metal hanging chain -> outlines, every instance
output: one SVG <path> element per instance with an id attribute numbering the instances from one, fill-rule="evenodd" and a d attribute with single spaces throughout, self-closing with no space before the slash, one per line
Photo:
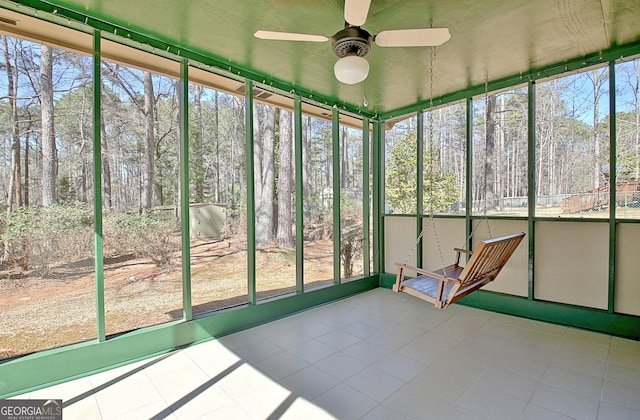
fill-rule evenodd
<path id="1" fill-rule="evenodd" d="M 487 155 L 487 149 L 486 145 L 488 141 L 489 131 L 488 133 L 489 125 L 489 117 L 488 106 L 489 102 L 488 87 L 488 73 L 485 76 L 485 142 L 485 160 L 489 158 Z M 491 228 L 487 214 L 488 201 L 487 196 L 487 188 L 488 184 L 487 173 L 487 166 L 485 162 L 484 169 L 484 199 L 483 214 L 483 218 L 486 222 L 488 232 L 490 238 L 493 238 Z M 473 230 L 468 240 L 470 241 L 473 234 Z M 479 226 L 482 220 L 482 219 L 478 222 L 477 228 Z"/>
<path id="2" fill-rule="evenodd" d="M 431 46 L 429 77 L 429 141 L 429 157 L 433 156 L 433 143 L 432 139 L 433 135 L 433 114 L 432 110 L 433 106 L 433 67 L 436 56 L 436 48 Z M 445 264 L 439 237 L 435 224 L 432 200 L 429 200 L 429 221 L 433 230 L 435 239 L 445 276 L 446 276 Z M 404 263 L 408 265 L 409 261 L 414 255 L 420 242 L 425 234 L 426 227 L 424 225 L 410 251 L 407 255 Z M 431 165 L 429 165 L 430 171 L 429 177 L 432 187 L 433 183 L 433 171 Z"/>
<path id="3" fill-rule="evenodd" d="M 433 76 L 434 72 L 433 69 L 436 56 L 436 47 L 431 47 L 430 68 L 429 107 L 429 134 L 428 138 L 429 144 L 429 176 L 430 184 L 429 188 L 431 193 L 431 197 L 428 201 L 429 205 L 429 221 L 432 227 L 434 237 L 439 255 L 444 276 L 447 277 L 446 267 L 439 235 L 435 225 L 433 195 L 434 183 L 433 146 L 434 142 L 433 135 Z"/>
<path id="4" fill-rule="evenodd" d="M 404 261 L 405 266 L 406 265 L 410 265 L 409 260 L 415 255 L 417 248 L 418 245 L 422 239 L 425 232 L 425 228 L 423 228 L 419 234 L 415 242 L 406 257 Z"/>
<path id="5" fill-rule="evenodd" d="M 488 159 L 487 152 L 486 144 L 488 140 L 489 117 L 488 108 L 488 96 L 488 73 L 485 76 L 485 110 L 486 114 L 485 121 L 485 159 Z M 485 219 L 490 239 L 493 238 L 489 221 L 487 214 L 488 200 L 486 195 L 487 191 L 487 166 L 485 163 L 485 171 L 484 175 L 485 187 L 485 200 L 483 214 L 484 219 Z"/>
<path id="6" fill-rule="evenodd" d="M 485 195 L 485 200 L 483 211 L 483 217 L 476 222 L 475 228 L 472 223 L 472 228 L 470 233 L 467 239 L 467 243 L 471 246 L 472 245 L 471 241 L 474 233 L 483 221 L 483 219 L 486 223 L 488 232 L 490 238 L 494 238 L 491 229 L 491 228 L 487 214 L 487 200 Z M 485 106 L 485 114 L 488 107 L 488 75 L 485 75 L 485 88 L 484 92 Z M 487 140 L 488 126 L 488 118 L 485 115 L 485 117 L 485 144 Z M 484 176 L 484 180 L 485 194 L 486 194 L 487 181 L 487 177 L 486 164 L 485 166 Z M 485 153 L 486 155 L 486 148 Z"/>
<path id="7" fill-rule="evenodd" d="M 433 156 L 433 68 L 436 55 L 436 47 L 431 47 L 429 83 L 429 119 L 428 124 L 429 156 L 430 162 L 429 167 L 429 171 L 430 188 L 433 189 L 433 185 L 434 169 L 431 160 Z M 472 229 L 466 241 L 470 244 L 475 232 L 479 227 L 483 220 L 486 222 L 489 237 L 493 239 L 493 235 L 487 212 L 488 204 L 486 194 L 488 182 L 487 177 L 487 167 L 485 164 L 484 177 L 484 189 L 485 193 L 483 211 L 483 215 Z M 431 225 L 439 256 L 441 261 L 443 273 L 445 277 L 447 276 L 446 267 L 439 235 L 435 224 L 433 199 L 428 200 L 429 208 L 429 216 L 428 220 Z M 489 121 L 488 120 L 488 74 L 485 77 L 485 89 L 484 93 L 485 99 L 485 143 L 487 142 Z M 404 263 L 408 264 L 409 259 L 415 254 L 418 245 L 424 236 L 426 227 L 424 226 L 417 238 Z"/>

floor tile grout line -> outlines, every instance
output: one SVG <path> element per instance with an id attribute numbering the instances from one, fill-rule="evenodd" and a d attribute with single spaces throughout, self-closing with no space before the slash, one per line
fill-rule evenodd
<path id="1" fill-rule="evenodd" d="M 550 358 L 540 357 L 544 362 L 536 359 L 534 354 L 527 354 L 527 356 L 517 355 L 517 357 L 529 360 L 540 364 L 540 366 L 544 366 L 544 370 L 538 378 L 534 379 L 527 375 L 499 367 L 496 363 L 500 356 L 487 357 L 487 360 L 482 362 L 486 365 L 475 374 L 470 375 L 471 381 L 465 390 L 473 386 L 487 386 L 497 393 L 522 401 L 524 404 L 523 413 L 531 406 L 562 415 L 568 415 L 565 413 L 559 412 L 547 407 L 534 404 L 534 398 L 536 390 L 543 386 L 554 387 L 594 401 L 588 407 L 595 407 L 597 417 L 601 409 L 607 404 L 618 407 L 625 410 L 638 411 L 630 407 L 604 400 L 605 385 L 609 382 L 626 386 L 640 389 L 640 387 L 629 385 L 623 381 L 619 381 L 608 377 L 613 366 L 619 366 L 624 369 L 637 355 L 640 361 L 640 355 L 638 352 L 630 351 L 628 346 L 619 345 L 615 348 L 613 338 L 609 335 L 606 355 L 606 360 L 602 360 L 591 355 L 599 353 L 584 354 L 566 349 L 567 345 L 575 340 L 585 341 L 594 346 L 601 346 L 600 341 L 596 342 L 592 342 L 588 340 L 584 340 L 578 335 L 573 335 L 568 332 L 572 330 L 567 328 L 555 347 L 550 346 L 548 350 L 552 352 Z M 431 332 L 437 333 L 459 341 L 452 347 L 447 349 L 446 352 L 458 351 L 464 351 L 467 347 L 479 344 L 484 344 L 481 348 L 490 356 L 494 348 L 489 342 L 485 341 L 473 342 L 477 339 L 489 340 L 485 337 L 500 336 L 500 345 L 495 345 L 499 350 L 500 355 L 507 354 L 513 351 L 512 346 L 517 345 L 524 346 L 531 345 L 530 341 L 519 339 L 517 335 L 513 336 L 501 336 L 490 331 L 483 334 L 477 331 L 461 338 L 459 337 L 448 336 L 442 332 L 443 327 L 439 331 L 435 331 L 438 327 L 455 317 L 460 318 L 453 323 L 463 322 L 466 317 L 474 319 L 473 324 L 482 325 L 475 330 L 479 330 L 490 322 L 496 321 L 497 317 L 495 313 L 490 317 L 486 318 L 482 317 L 476 317 L 466 311 L 460 311 L 454 315 L 440 318 L 438 314 L 438 322 L 426 329 L 421 333 L 414 336 L 411 330 L 415 327 L 411 326 L 405 332 L 399 333 L 398 339 L 405 340 L 407 336 L 411 338 L 398 348 L 393 349 L 384 348 L 389 351 L 388 355 L 366 361 L 362 370 L 356 372 L 350 376 L 344 379 L 337 378 L 320 367 L 319 363 L 323 360 L 336 354 L 340 355 L 347 354 L 343 350 L 334 348 L 335 352 L 321 359 L 311 362 L 305 362 L 317 369 L 335 379 L 335 385 L 330 386 L 320 394 L 309 400 L 311 402 L 318 399 L 321 395 L 325 395 L 338 386 L 343 385 L 365 396 L 370 400 L 375 401 L 375 406 L 362 416 L 370 414 L 375 410 L 381 407 L 394 411 L 384 403 L 404 387 L 411 383 L 411 381 L 437 363 L 444 355 L 438 356 L 434 361 L 427 363 L 420 362 L 421 371 L 409 379 L 405 379 L 383 369 L 378 364 L 382 360 L 390 356 L 397 355 L 399 351 L 413 343 L 417 343 L 420 338 Z M 368 392 L 363 392 L 364 388 L 353 386 L 356 382 L 348 381 L 364 369 L 374 368 L 385 374 L 397 379 L 402 384 L 399 389 L 394 392 L 380 401 L 375 398 L 369 396 Z M 544 381 L 545 376 L 550 368 L 555 366 L 560 369 L 566 369 L 579 374 L 593 376 L 601 381 L 599 397 L 592 397 L 564 386 L 558 385 Z M 493 368 L 503 370 L 507 373 L 521 377 L 531 379 L 535 385 L 534 391 L 529 395 L 527 401 L 516 396 L 502 391 L 485 384 L 480 383 L 483 377 Z M 558 361 L 557 356 L 562 353 L 567 353 L 579 355 L 587 362 L 591 359 L 600 362 L 600 369 L 604 368 L 603 378 L 600 378 L 578 369 L 571 369 L 562 364 L 554 365 L 554 361 Z M 363 299 L 358 305 L 342 305 L 337 312 L 339 314 L 347 310 L 366 311 L 373 317 L 383 317 L 384 311 L 389 309 L 392 305 L 387 305 L 382 309 L 378 309 L 371 311 L 364 309 L 366 300 Z M 301 371 L 297 370 L 280 379 L 275 379 L 256 366 L 261 362 L 258 361 L 250 363 L 234 349 L 228 348 L 239 358 L 241 362 L 253 366 L 257 371 L 266 376 L 276 383 L 282 386 L 285 379 Z M 334 320 L 326 326 L 330 329 L 319 337 L 336 332 L 347 334 L 355 338 L 357 343 L 362 343 L 372 336 L 360 337 L 343 330 L 344 325 L 340 326 Z M 400 325 L 402 321 L 398 321 L 399 317 L 395 322 L 383 323 L 384 327 L 379 329 L 380 330 L 372 335 L 380 333 L 393 337 L 394 327 Z M 144 375 L 151 383 L 165 405 L 169 404 L 161 393 L 157 383 L 153 381 L 150 375 L 150 370 L 145 367 L 141 370 Z M 198 371 L 203 372 L 207 377 L 211 377 L 198 362 L 196 354 L 186 354 L 189 361 L 198 367 Z M 281 349 L 274 357 L 290 350 L 281 346 L 274 342 L 274 337 L 267 335 L 259 341 L 267 341 Z M 102 418 L 107 418 L 109 413 L 104 413 L 97 400 L 94 392 L 91 396 L 95 403 L 96 414 Z M 518 326 L 497 322 L 497 324 L 505 325 L 520 331 L 526 330 L 559 337 L 559 336 L 536 330 L 531 330 L 522 326 Z M 247 415 L 250 413 L 224 389 L 224 388 L 220 388 L 223 393 Z M 620 355 L 623 364 L 618 364 L 613 362 L 612 357 L 613 351 L 620 351 L 624 353 Z M 275 325 L 273 328 L 273 334 L 279 334 L 280 326 L 276 324 L 280 321 L 276 321 L 272 324 L 264 324 L 267 325 Z M 356 322 L 363 322 L 362 318 L 354 316 L 350 325 Z M 269 329 L 264 328 L 254 331 L 261 336 Z M 449 411 L 453 410 L 457 406 L 455 401 L 449 403 Z M 294 397 L 304 398 L 296 392 L 290 389 L 289 392 Z M 89 390 L 95 390 L 90 381 L 87 385 Z M 430 314 L 423 313 L 422 317 L 428 318 Z M 408 359 L 417 363 L 416 359 L 408 357 Z M 462 407 L 460 408 L 469 411 L 469 409 Z M 317 340 L 318 336 L 310 340 Z M 411 312 L 415 311 L 412 306 Z M 477 414 L 486 415 L 481 412 Z M 198 352 L 197 356 L 202 356 Z M 631 356 L 626 356 L 627 352 Z M 627 378 L 627 376 L 621 377 L 619 378 Z M 171 411 L 175 416 L 175 411 Z M 474 320 L 481 320 L 482 322 Z M 260 359 L 263 361 L 267 359 Z"/>

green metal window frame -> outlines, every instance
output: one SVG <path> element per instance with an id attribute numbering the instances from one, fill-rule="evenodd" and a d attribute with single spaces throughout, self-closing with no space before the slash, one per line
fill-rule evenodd
<path id="1" fill-rule="evenodd" d="M 615 206 L 611 207 L 608 219 L 585 219 L 574 217 L 553 218 L 549 217 L 535 217 L 535 162 L 536 154 L 535 135 L 536 113 L 536 86 L 538 80 L 551 77 L 560 77 L 564 74 L 573 72 L 583 67 L 593 67 L 594 62 L 609 68 L 609 115 L 616 115 L 615 64 L 629 53 L 640 53 L 640 46 L 632 48 L 628 47 L 594 56 L 590 59 L 561 66 L 556 66 L 528 75 L 527 91 L 528 125 L 527 151 L 528 203 L 527 217 L 488 216 L 488 220 L 526 220 L 528 227 L 527 253 L 528 293 L 526 298 L 481 290 L 463 299 L 458 303 L 479 308 L 618 335 L 636 339 L 640 339 L 640 317 L 615 312 L 616 226 L 620 223 L 633 223 L 640 224 L 640 220 L 616 220 Z M 560 223 L 572 222 L 591 223 L 608 223 L 608 293 L 606 310 L 539 300 L 535 298 L 535 230 L 537 221 Z M 463 97 L 466 101 L 467 113 L 466 142 L 466 195 L 467 203 L 471 202 L 473 151 L 473 97 L 487 93 L 475 87 L 433 101 L 433 107 L 458 101 Z M 612 173 L 616 173 L 616 120 L 612 117 L 609 127 L 610 165 Z M 468 239 L 473 226 L 473 221 L 484 217 L 472 214 L 468 205 L 464 216 L 434 215 L 433 218 L 464 218 Z M 379 229 L 384 230 L 384 219 L 396 217 L 417 217 L 417 237 L 421 230 L 421 221 L 424 216 L 419 202 L 416 215 L 400 215 L 382 214 L 381 220 L 383 224 Z M 489 84 L 488 91 L 508 88 L 508 81 L 521 86 L 523 77 L 500 80 Z M 396 277 L 389 273 L 383 273 L 381 264 L 381 286 L 390 288 Z M 422 113 L 429 110 L 430 103 L 417 110 L 412 106 L 409 111 L 418 113 L 418 127 L 425 123 L 421 120 Z M 616 191 L 615 182 L 610 187 L 610 200 L 615 203 Z M 418 199 L 424 196 L 423 186 L 418 175 Z M 419 129 L 418 156 L 424 146 Z M 381 237 L 381 256 L 385 251 L 385 243 Z M 386 117 L 396 117 L 396 112 L 389 112 Z M 379 162 L 380 166 L 384 168 L 386 162 Z M 417 165 L 422 165 L 418 157 Z M 466 243 L 469 250 L 472 244 Z M 418 256 L 419 267 L 422 262 Z"/>
<path id="2" fill-rule="evenodd" d="M 84 342 L 62 346 L 7 360 L 0 361 L 0 398 L 5 398 L 167 352 L 261 324 L 311 307 L 378 287 L 379 281 L 378 275 L 367 270 L 360 278 L 344 283 L 340 282 L 340 181 L 339 128 L 340 108 L 332 107 L 334 192 L 334 243 L 334 286 L 304 291 L 304 261 L 303 234 L 296 235 L 296 292 L 276 300 L 256 301 L 255 193 L 254 183 L 253 125 L 254 81 L 245 78 L 245 132 L 247 191 L 247 229 L 248 251 L 247 263 L 248 295 L 247 304 L 240 307 L 204 314 L 193 317 L 190 265 L 189 194 L 189 136 L 188 121 L 189 109 L 188 96 L 190 59 L 171 57 L 180 63 L 179 97 L 180 141 L 180 196 L 183 316 L 181 321 L 174 321 L 108 337 L 105 332 L 105 314 L 102 207 L 101 114 L 101 43 L 104 33 L 97 29 L 93 31 L 93 137 L 94 215 L 95 219 L 94 238 L 97 339 Z M 303 211 L 304 195 L 302 177 L 302 96 L 295 93 L 287 93 L 294 101 L 294 115 L 296 199 L 296 232 L 303 232 Z M 369 169 L 369 119 L 359 116 L 363 120 L 362 135 L 367 143 L 364 164 Z M 368 203 L 370 193 L 367 179 L 363 202 Z M 367 214 L 364 231 L 369 232 L 371 219 Z M 270 86 L 265 88 L 279 94 L 284 94 Z M 367 265 L 371 256 L 365 255 L 364 260 Z M 323 105 L 306 99 L 312 105 Z"/>
<path id="3" fill-rule="evenodd" d="M 341 178 L 340 155 L 340 135 L 339 112 L 337 107 L 332 107 L 332 180 L 333 194 L 332 198 L 333 214 L 333 276 L 334 284 L 341 284 Z"/>
<path id="4" fill-rule="evenodd" d="M 302 166 L 303 158 L 302 102 L 301 97 L 294 97 L 294 136 L 295 182 L 295 188 L 296 206 L 295 210 L 296 218 L 295 226 L 296 236 L 295 240 L 296 252 L 296 293 L 304 293 L 304 236 L 299 233 L 304 231 L 304 209 L 303 170 Z"/>
<path id="5" fill-rule="evenodd" d="M 179 83 L 179 91 L 180 147 L 180 208 L 181 222 L 182 280 L 183 302 L 183 319 L 187 321 L 191 320 L 193 315 L 191 279 L 190 234 L 189 193 L 189 109 L 188 104 L 189 94 L 189 68 L 188 61 L 182 59 L 181 64 L 181 79 Z"/>
<path id="6" fill-rule="evenodd" d="M 93 80 L 93 156 L 94 166 L 93 170 L 94 184 L 93 188 L 94 198 L 94 252 L 95 258 L 94 267 L 96 278 L 96 308 L 97 330 L 97 342 L 104 342 L 106 339 L 105 327 L 104 272 L 102 206 L 102 161 L 101 156 L 102 152 L 101 141 L 101 81 L 100 77 L 101 69 L 101 39 L 100 32 L 96 30 L 93 37 L 93 53 L 92 70 L 94 75 Z"/>
<path id="7" fill-rule="evenodd" d="M 424 213 L 424 146 L 425 139 L 424 132 L 424 112 L 417 112 L 416 118 L 417 122 L 417 139 L 416 168 L 416 189 L 417 193 L 416 202 L 417 219 L 416 234 L 417 238 L 424 229 L 423 215 Z M 420 240 L 416 245 L 416 264 L 421 267 L 422 265 L 423 244 Z M 426 140 L 431 141 L 431 139 Z"/>
<path id="8" fill-rule="evenodd" d="M 254 106 L 253 83 L 247 80 L 245 83 L 245 126 L 246 170 L 247 196 L 247 254 L 248 258 L 247 265 L 248 297 L 248 303 L 251 305 L 256 305 L 256 226 L 255 202 L 254 141 L 254 133 L 253 120 Z"/>
<path id="9" fill-rule="evenodd" d="M 371 241 L 370 237 L 371 231 L 370 221 L 371 223 L 370 196 L 371 168 L 370 167 L 370 140 L 369 119 L 366 117 L 363 118 L 363 155 L 364 159 L 363 164 L 363 198 L 362 202 L 363 208 L 363 258 L 364 276 L 369 276 L 371 273 L 371 256 L 370 252 L 371 246 Z"/>
<path id="10" fill-rule="evenodd" d="M 384 273 L 384 197 L 384 123 L 388 120 L 430 109 L 426 101 L 377 115 L 304 89 L 193 51 L 182 51 L 175 46 L 82 14 L 35 0 L 23 0 L 18 3 L 3 3 L 3 7 L 93 35 L 93 72 L 94 213 L 95 219 L 94 235 L 97 338 L 88 342 L 69 345 L 0 362 L 0 399 L 8 397 L 184 347 L 257 325 L 326 302 L 366 291 L 381 285 L 390 286 L 394 276 Z M 189 65 L 204 66 L 215 73 L 245 82 L 247 111 L 252 110 L 254 84 L 261 81 L 268 89 L 294 98 L 295 125 L 296 205 L 296 230 L 302 232 L 302 204 L 304 196 L 301 179 L 302 147 L 302 101 L 332 109 L 333 126 L 342 111 L 363 119 L 363 140 L 372 153 L 371 192 L 367 177 L 365 202 L 371 197 L 373 204 L 371 218 L 366 217 L 365 242 L 371 229 L 373 236 L 373 255 L 363 257 L 368 268 L 367 258 L 372 259 L 374 271 L 355 281 L 340 283 L 340 207 L 334 222 L 334 286 L 304 291 L 303 243 L 301 235 L 296 236 L 296 293 L 283 299 L 256 303 L 255 292 L 255 217 L 252 185 L 247 212 L 249 247 L 248 260 L 249 300 L 245 307 L 192 317 L 188 240 L 188 81 Z M 181 201 L 183 263 L 183 320 L 145 328 L 113 337 L 106 337 L 105 328 L 101 174 L 100 111 L 100 82 L 101 42 L 103 38 L 180 62 L 181 102 Z M 529 212 L 526 218 L 529 227 L 528 244 L 528 297 L 524 298 L 480 291 L 465 298 L 461 303 L 486 309 L 640 339 L 640 317 L 618 314 L 614 312 L 615 264 L 615 230 L 618 223 L 640 223 L 632 220 L 615 220 L 615 211 L 609 215 L 609 293 L 607 311 L 536 300 L 534 296 L 534 267 L 535 223 L 542 220 L 555 222 L 576 221 L 536 218 L 532 210 L 534 176 L 529 175 Z M 535 146 L 535 81 L 599 64 L 610 65 L 610 86 L 615 86 L 615 62 L 620 59 L 640 54 L 640 42 L 632 45 L 610 49 L 574 60 L 489 82 L 487 90 L 494 91 L 528 82 L 529 102 L 529 171 L 533 170 Z M 434 107 L 466 99 L 467 110 L 472 108 L 473 97 L 485 92 L 484 84 L 428 100 Z M 253 159 L 253 119 L 245 112 L 247 159 Z M 334 218 L 337 197 L 335 185 L 338 153 L 334 153 Z M 610 113 L 615 116 L 615 89 L 610 88 Z M 247 165 L 247 185 L 253 184 L 253 165 Z M 610 149 L 610 163 L 615 171 L 616 158 L 614 143 Z M 472 119 L 467 115 L 467 139 L 468 151 Z M 610 141 L 615 142 L 616 127 L 614 121 L 610 126 Z M 469 232 L 473 218 L 467 211 L 464 217 Z M 472 166 L 472 154 L 467 152 L 467 173 Z M 467 174 L 467 186 L 470 191 L 471 175 Z M 368 127 L 371 122 L 374 129 L 370 137 Z"/>

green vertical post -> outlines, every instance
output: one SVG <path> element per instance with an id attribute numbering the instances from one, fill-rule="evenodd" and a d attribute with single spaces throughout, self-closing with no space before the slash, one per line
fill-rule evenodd
<path id="1" fill-rule="evenodd" d="M 296 238 L 295 236 L 296 246 L 296 289 L 297 293 L 304 293 L 304 209 L 303 152 L 302 121 L 302 104 L 300 96 L 294 97 L 294 143 L 295 165 L 295 193 L 296 205 L 295 209 L 296 219 L 295 224 Z"/>
<path id="2" fill-rule="evenodd" d="M 616 240 L 616 218 L 617 196 L 617 146 L 616 105 L 615 62 L 609 62 L 609 106 L 610 124 L 609 128 L 610 132 L 610 172 L 609 183 L 610 187 L 609 224 L 609 264 L 608 299 L 608 313 L 614 313 L 615 308 L 615 304 Z"/>
<path id="3" fill-rule="evenodd" d="M 371 220 L 370 209 L 370 141 L 369 120 L 367 117 L 363 117 L 363 130 L 362 134 L 363 144 L 363 196 L 362 200 L 363 210 L 363 258 L 364 276 L 368 276 L 371 274 L 370 235 L 371 229 L 370 224 Z"/>
<path id="4" fill-rule="evenodd" d="M 373 166 L 372 170 L 373 202 L 373 240 L 374 244 L 373 249 L 373 259 L 374 271 L 377 273 L 384 273 L 384 222 L 383 217 L 384 213 L 383 176 L 383 143 L 382 139 L 383 127 L 383 123 L 379 120 L 373 121 L 373 133 L 372 146 L 373 154 L 372 158 Z"/>
<path id="5" fill-rule="evenodd" d="M 417 193 L 416 214 L 416 236 L 418 238 L 423 229 L 423 222 L 422 217 L 424 213 L 424 144 L 425 140 L 424 131 L 424 113 L 419 111 L 416 115 L 417 121 L 417 137 L 416 146 L 417 150 L 416 163 L 417 167 L 416 176 Z M 422 267 L 423 242 L 422 239 L 416 244 L 416 263 L 418 267 Z M 434 209 L 430 209 L 431 213 Z"/>
<path id="6" fill-rule="evenodd" d="M 93 34 L 93 146 L 94 208 L 94 246 L 96 286 L 97 339 L 100 343 L 106 340 L 105 325 L 104 277 L 103 248 L 102 197 L 102 159 L 101 136 L 101 76 L 100 72 L 101 66 L 101 33 L 96 29 Z"/>
<path id="7" fill-rule="evenodd" d="M 422 216 L 424 212 L 424 113 L 419 111 L 418 111 L 416 115 L 418 135 L 416 137 L 416 189 L 416 238 L 420 236 L 420 232 L 422 232 Z M 418 267 L 422 267 L 422 239 L 416 244 L 416 263 Z"/>
<path id="8" fill-rule="evenodd" d="M 535 252 L 535 213 L 536 201 L 535 186 L 536 142 L 536 85 L 534 81 L 528 82 L 528 153 L 527 157 L 528 199 L 528 300 L 535 300 L 535 279 L 534 275 L 535 268 L 534 264 Z"/>
<path id="9" fill-rule="evenodd" d="M 180 135 L 180 204 L 181 226 L 182 260 L 183 305 L 183 318 L 186 322 L 192 319 L 191 273 L 190 268 L 190 225 L 189 202 L 189 125 L 188 107 L 189 77 L 189 68 L 187 60 L 181 60 L 181 67 L 179 97 Z"/>
<path id="10" fill-rule="evenodd" d="M 332 155 L 333 197 L 333 222 L 334 274 L 334 283 L 339 285 L 341 276 L 341 221 L 340 200 L 341 194 L 340 163 L 340 139 L 339 112 L 335 105 L 332 109 Z"/>
<path id="11" fill-rule="evenodd" d="M 473 221 L 471 217 L 473 202 L 473 190 L 472 186 L 473 178 L 472 170 L 473 166 L 473 98 L 467 98 L 466 103 L 466 136 L 465 140 L 466 144 L 466 166 L 465 181 L 466 185 L 465 196 L 466 203 L 465 208 L 465 229 L 466 233 L 465 240 L 465 249 L 472 250 L 472 244 L 470 238 L 473 228 Z"/>
<path id="12" fill-rule="evenodd" d="M 245 95 L 245 123 L 246 127 L 245 132 L 246 162 L 247 194 L 247 267 L 248 293 L 248 303 L 255 306 L 256 300 L 256 241 L 255 222 L 256 218 L 255 209 L 255 189 L 254 166 L 254 156 L 253 101 L 254 95 L 252 82 L 248 80 L 245 83 L 246 92 Z"/>

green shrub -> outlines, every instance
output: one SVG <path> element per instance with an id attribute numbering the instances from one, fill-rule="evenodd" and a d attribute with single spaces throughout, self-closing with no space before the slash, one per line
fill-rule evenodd
<path id="1" fill-rule="evenodd" d="M 343 228 L 341 240 L 341 250 L 340 254 L 343 265 L 343 278 L 349 278 L 353 277 L 356 260 L 362 256 L 363 241 L 362 232 L 362 224 L 348 227 L 349 228 Z"/>
<path id="2" fill-rule="evenodd" d="M 35 270 L 43 274 L 47 272 L 53 264 L 86 258 L 93 256 L 93 228 L 92 215 L 89 207 L 83 203 L 74 203 L 70 205 L 33 206 L 22 207 L 8 215 L 4 213 L 1 218 L 1 235 L 4 245 L 3 262 L 19 266 L 24 270 Z"/>
<path id="3" fill-rule="evenodd" d="M 149 258 L 158 266 L 165 266 L 170 264 L 172 254 L 179 249 L 179 245 L 175 244 L 171 239 L 176 227 L 176 219 L 163 219 L 152 211 L 140 214 L 134 213 L 119 213 L 106 216 L 103 225 L 104 239 L 104 253 L 105 257 L 131 254 L 137 257 L 144 257 Z"/>

